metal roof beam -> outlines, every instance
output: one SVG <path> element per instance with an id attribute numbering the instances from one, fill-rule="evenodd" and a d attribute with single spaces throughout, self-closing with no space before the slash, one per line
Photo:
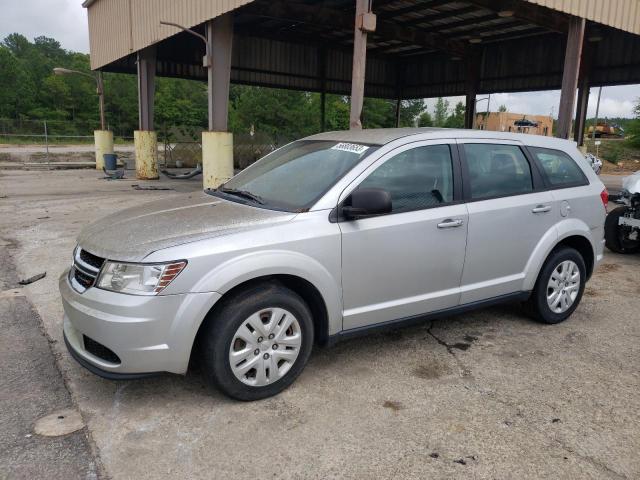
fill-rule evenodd
<path id="1" fill-rule="evenodd" d="M 403 26 L 412 26 L 419 25 L 425 23 L 429 23 L 433 22 L 474 12 L 478 10 L 478 8 L 474 6 L 470 6 L 455 10 L 449 10 L 435 15 L 431 15 L 420 18 L 412 19 L 408 21 L 400 22 Z"/>
<path id="2" fill-rule="evenodd" d="M 521 0 L 464 0 L 469 3 L 495 12 L 506 11 L 513 11 L 513 17 L 534 25 L 553 31 L 567 34 L 569 26 L 569 20 L 568 16 L 537 5 L 532 4 Z"/>
<path id="3" fill-rule="evenodd" d="M 422 1 L 419 1 L 414 5 L 393 10 L 384 10 L 377 13 L 379 19 L 388 19 L 404 15 L 409 13 L 420 12 L 434 9 L 452 2 L 449 0 L 438 0 L 426 1 Z M 375 11 L 377 5 L 374 1 L 373 6 Z"/>
<path id="4" fill-rule="evenodd" d="M 296 23 L 303 23 L 315 25 L 325 24 L 331 27 L 353 32 L 354 27 L 354 19 L 350 16 L 345 16 L 343 12 L 319 6 L 314 6 L 299 4 L 292 4 L 279 1 L 270 3 L 260 3 L 256 2 L 245 7 L 244 12 L 269 18 L 275 18 Z M 466 51 L 466 44 L 445 37 L 436 33 L 427 32 L 422 29 L 408 27 L 401 24 L 379 19 L 373 37 L 390 40 L 394 39 L 406 43 L 446 51 L 458 56 L 464 56 Z"/>

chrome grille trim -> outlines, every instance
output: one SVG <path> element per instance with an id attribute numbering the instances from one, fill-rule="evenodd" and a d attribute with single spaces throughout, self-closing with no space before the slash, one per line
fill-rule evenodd
<path id="1" fill-rule="evenodd" d="M 75 250 L 74 265 L 78 268 L 85 272 L 87 275 L 91 275 L 95 276 L 99 273 L 99 269 L 83 261 L 80 255 L 81 251 L 80 247 Z"/>
<path id="2" fill-rule="evenodd" d="M 93 286 L 100 272 L 100 268 L 95 267 L 82 260 L 81 255 L 82 249 L 78 246 L 74 251 L 73 260 L 73 264 L 69 272 L 69 280 L 73 289 L 79 293 L 84 293 L 89 288 Z M 83 277 L 88 277 L 88 283 L 87 278 L 83 279 Z"/>

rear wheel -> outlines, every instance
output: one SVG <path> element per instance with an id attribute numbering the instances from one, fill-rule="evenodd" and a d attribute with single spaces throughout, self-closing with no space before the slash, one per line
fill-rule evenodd
<path id="1" fill-rule="evenodd" d="M 559 323 L 567 319 L 576 309 L 582 297 L 586 279 L 586 270 L 584 260 L 577 250 L 567 247 L 560 247 L 550 254 L 542 268 L 531 296 L 526 305 L 528 312 L 538 321 L 549 324 Z"/>
<path id="2" fill-rule="evenodd" d="M 313 343 L 313 328 L 311 312 L 305 302 L 294 292 L 277 284 L 264 284 L 236 294 L 225 302 L 207 322 L 201 336 L 202 365 L 210 381 L 228 396 L 240 400 L 249 401 L 273 396 L 288 387 L 302 371 L 309 357 Z"/>
<path id="3" fill-rule="evenodd" d="M 607 216 L 605 222 L 605 243 L 608 249 L 616 253 L 627 254 L 640 252 L 640 233 L 636 228 L 635 230 L 631 227 L 623 226 L 619 225 L 619 218 L 625 215 L 629 207 L 623 206 L 612 210 Z"/>

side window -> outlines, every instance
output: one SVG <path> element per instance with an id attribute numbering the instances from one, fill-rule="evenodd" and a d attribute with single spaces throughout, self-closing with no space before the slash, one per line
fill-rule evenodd
<path id="1" fill-rule="evenodd" d="M 448 145 L 430 145 L 407 150 L 389 159 L 372 173 L 360 184 L 359 188 L 381 188 L 386 190 L 392 195 L 392 213 L 423 209 L 453 202 L 453 174 L 451 153 Z"/>
<path id="2" fill-rule="evenodd" d="M 531 168 L 521 149 L 513 145 L 487 144 L 463 144 L 469 176 L 471 199 L 479 199 L 528 193 L 533 191 Z"/>
<path id="3" fill-rule="evenodd" d="M 574 160 L 565 153 L 561 151 L 536 147 L 529 147 L 529 149 L 539 162 L 550 184 L 555 187 L 584 185 L 588 184 L 586 177 Z"/>

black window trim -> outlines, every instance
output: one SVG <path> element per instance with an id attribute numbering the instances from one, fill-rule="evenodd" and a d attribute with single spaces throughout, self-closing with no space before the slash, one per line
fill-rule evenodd
<path id="1" fill-rule="evenodd" d="M 590 185 L 589 179 L 585 174 L 582 169 L 577 163 L 573 157 L 564 151 L 556 148 L 552 148 L 529 145 L 525 145 L 526 153 L 536 165 L 541 174 L 545 187 L 544 191 L 559 190 L 586 186 Z M 531 149 L 535 148 L 557 152 L 569 158 L 576 166 L 584 182 L 575 182 L 559 185 L 553 185 L 550 181 L 547 174 L 538 158 Z"/>
<path id="2" fill-rule="evenodd" d="M 512 197 L 526 195 L 546 191 L 547 188 L 536 162 L 532 161 L 531 155 L 523 144 L 510 143 L 504 143 L 499 140 L 482 142 L 474 141 L 475 139 L 461 139 L 463 142 L 457 144 L 462 171 L 462 181 L 464 190 L 463 194 L 464 202 L 468 203 Z M 516 147 L 520 149 L 529 165 L 532 179 L 532 190 L 528 192 L 517 193 L 493 196 L 474 199 L 471 195 L 470 181 L 471 182 L 464 146 L 469 144 L 476 145 L 499 145 Z"/>
<path id="3" fill-rule="evenodd" d="M 452 164 L 453 201 L 431 206 L 387 213 L 378 215 L 373 215 L 366 218 L 372 218 L 383 217 L 433 209 L 462 204 L 466 202 L 463 197 L 464 187 L 464 182 L 461 167 L 461 162 L 458 149 L 454 139 L 443 139 L 441 143 L 428 143 L 411 147 L 412 144 L 416 144 L 425 142 L 425 140 L 419 140 L 402 145 L 397 148 L 386 153 L 390 154 L 404 147 L 410 147 L 396 153 L 390 157 L 364 177 L 335 208 L 330 212 L 329 219 L 331 223 L 351 221 L 343 216 L 342 211 L 343 204 L 349 197 L 369 175 L 383 164 L 392 159 L 397 155 L 413 148 L 417 148 L 431 146 L 439 146 L 444 145 L 449 147 Z M 365 169 L 363 174 L 367 173 Z"/>

